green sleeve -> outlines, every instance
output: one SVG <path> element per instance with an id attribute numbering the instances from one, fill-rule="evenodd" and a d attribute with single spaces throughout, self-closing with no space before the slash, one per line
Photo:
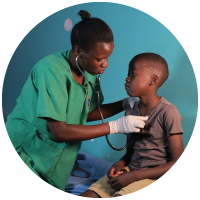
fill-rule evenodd
<path id="1" fill-rule="evenodd" d="M 45 67 L 38 68 L 35 74 L 34 81 L 35 87 L 37 88 L 38 92 L 37 114 L 37 117 L 46 117 L 51 118 L 58 121 L 66 121 L 66 113 L 68 102 L 68 98 L 67 83 L 66 76 L 60 75 L 56 68 L 48 66 L 43 66 Z"/>

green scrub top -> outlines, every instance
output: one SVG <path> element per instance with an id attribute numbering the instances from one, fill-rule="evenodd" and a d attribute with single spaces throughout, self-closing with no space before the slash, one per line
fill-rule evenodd
<path id="1" fill-rule="evenodd" d="M 6 126 L 9 136 L 14 147 L 22 159 L 28 166 L 33 171 L 44 180 L 56 187 L 62 190 L 64 190 L 74 164 L 82 142 L 69 142 L 57 143 L 54 139 L 48 127 L 47 122 L 44 118 L 47 117 L 59 121 L 63 121 L 68 124 L 85 125 L 87 120 L 87 114 L 97 106 L 97 95 L 93 93 L 91 88 L 85 80 L 83 85 L 81 85 L 74 80 L 69 63 L 69 56 L 70 50 L 64 52 L 60 52 L 47 56 L 38 62 L 33 68 L 29 77 L 25 84 L 17 101 L 17 105 L 7 119 Z M 85 72 L 86 77 L 94 84 L 95 84 L 97 80 L 96 76 L 90 75 L 89 73 Z M 102 93 L 100 93 L 100 102 L 102 103 L 104 98 Z M 98 85 L 94 85 L 95 91 L 98 90 Z"/>

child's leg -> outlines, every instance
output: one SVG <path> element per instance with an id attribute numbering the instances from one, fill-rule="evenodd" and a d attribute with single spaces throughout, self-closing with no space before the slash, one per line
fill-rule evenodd
<path id="1" fill-rule="evenodd" d="M 96 198 L 109 198 L 114 195 L 115 192 L 117 192 L 116 190 L 112 189 L 108 183 L 109 178 L 108 180 L 108 178 L 106 174 L 104 177 L 100 179 L 96 182 L 91 185 L 85 192 L 79 195 L 80 196 Z"/>
<path id="2" fill-rule="evenodd" d="M 147 179 L 143 179 L 143 180 L 136 181 L 130 184 L 123 188 L 121 188 L 121 190 L 116 192 L 113 196 L 113 197 L 120 196 L 121 196 L 135 192 L 146 187 L 156 181 L 156 180 Z"/>
<path id="3" fill-rule="evenodd" d="M 80 196 L 94 198 L 101 198 L 98 194 L 93 191 L 89 190 L 86 190 L 85 192 L 79 195 Z"/>

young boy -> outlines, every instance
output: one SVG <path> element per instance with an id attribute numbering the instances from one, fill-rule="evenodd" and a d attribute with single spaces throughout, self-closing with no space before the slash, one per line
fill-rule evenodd
<path id="1" fill-rule="evenodd" d="M 139 97 L 141 101 L 135 103 L 134 107 L 126 110 L 126 115 L 132 115 L 149 116 L 144 129 L 141 129 L 140 133 L 130 134 L 128 135 L 127 140 L 132 139 L 128 146 L 126 154 L 117 162 L 114 164 L 105 176 L 95 183 L 82 194 L 80 196 L 97 198 L 99 197 L 106 198 L 119 196 L 134 192 L 143 188 L 149 185 L 155 181 L 168 171 L 178 159 L 181 155 L 183 151 L 182 129 L 181 124 L 182 119 L 176 107 L 164 99 L 165 98 L 157 96 L 157 90 L 167 79 L 169 74 L 168 70 L 168 66 L 164 58 L 159 55 L 152 53 L 143 53 L 134 57 L 130 62 L 128 76 L 126 80 L 125 88 L 129 96 L 134 97 Z"/>

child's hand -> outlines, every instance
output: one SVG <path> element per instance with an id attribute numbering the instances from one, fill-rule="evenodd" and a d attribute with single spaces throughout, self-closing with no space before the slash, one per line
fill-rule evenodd
<path id="1" fill-rule="evenodd" d="M 124 173 L 123 173 L 116 177 L 110 178 L 108 182 L 110 184 L 111 188 L 112 188 L 117 191 L 118 191 L 122 188 L 128 185 L 133 182 L 134 182 L 134 181 L 130 179 L 130 172 L 126 172 Z"/>
<path id="2" fill-rule="evenodd" d="M 107 174 L 107 175 L 110 181 L 111 178 L 119 176 L 120 173 L 121 175 L 121 168 L 117 165 L 113 165 L 109 170 Z"/>

